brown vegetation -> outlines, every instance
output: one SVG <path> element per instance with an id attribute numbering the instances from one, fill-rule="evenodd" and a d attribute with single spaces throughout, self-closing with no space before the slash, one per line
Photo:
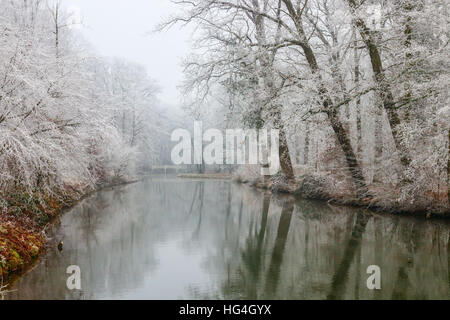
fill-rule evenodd
<path id="1" fill-rule="evenodd" d="M 67 187 L 66 191 L 59 195 L 49 195 L 36 193 L 30 196 L 17 190 L 9 196 L 6 200 L 8 204 L 8 210 L 0 214 L 0 277 L 4 283 L 8 277 L 12 274 L 20 273 L 36 259 L 44 250 L 46 243 L 46 239 L 43 230 L 57 215 L 61 213 L 63 208 L 73 205 L 76 201 L 80 199 L 82 193 L 75 188 L 71 187 Z"/>

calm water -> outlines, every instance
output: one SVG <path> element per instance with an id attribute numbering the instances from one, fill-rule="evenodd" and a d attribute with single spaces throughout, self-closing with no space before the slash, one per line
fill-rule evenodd
<path id="1" fill-rule="evenodd" d="M 202 299 L 207 298 L 232 299 L 449 299 L 449 225 L 445 222 L 429 222 L 411 218 L 369 214 L 359 210 L 331 206 L 321 203 L 274 196 L 226 181 L 196 181 L 171 178 L 153 178 L 139 183 L 101 192 L 84 201 L 62 217 L 55 230 L 52 241 L 56 244 L 60 238 L 64 241 L 64 250 L 51 249 L 35 268 L 17 281 L 6 298 L 17 299 Z M 82 291 L 69 291 L 66 287 L 68 265 L 77 265 L 81 267 Z M 381 290 L 369 290 L 365 284 L 369 275 L 365 272 L 370 264 L 381 267 Z"/>

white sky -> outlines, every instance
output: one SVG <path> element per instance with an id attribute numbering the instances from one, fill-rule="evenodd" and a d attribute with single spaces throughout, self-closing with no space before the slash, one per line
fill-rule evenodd
<path id="1" fill-rule="evenodd" d="M 113 57 L 120 57 L 140 64 L 146 67 L 149 76 L 156 80 L 162 89 L 159 97 L 162 102 L 174 106 L 179 105 L 179 96 L 177 86 L 183 78 L 181 61 L 190 51 L 189 41 L 192 29 L 175 26 L 168 30 L 161 33 L 153 33 L 154 27 L 165 18 L 179 11 L 179 7 L 167 0 L 62 0 L 63 4 L 71 11 L 80 11 L 83 21 L 83 33 L 98 53 L 104 56 Z"/>

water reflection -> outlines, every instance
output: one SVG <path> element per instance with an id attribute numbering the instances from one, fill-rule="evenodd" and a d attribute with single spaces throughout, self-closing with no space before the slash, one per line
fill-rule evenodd
<path id="1" fill-rule="evenodd" d="M 224 181 L 194 181 L 175 179 L 153 178 L 140 183 L 101 192 L 83 202 L 62 218 L 53 236 L 54 242 L 64 239 L 64 251 L 50 249 L 48 255 L 29 273 L 17 281 L 12 289 L 18 290 L 6 296 L 12 299 L 198 299 L 206 298 L 237 299 L 449 299 L 449 224 L 442 222 L 430 222 L 409 218 L 376 215 L 359 210 L 333 207 L 321 203 L 276 196 Z M 82 291 L 69 291 L 66 287 L 68 265 L 79 265 L 82 273 Z M 379 265 L 382 273 L 382 290 L 370 290 L 366 288 L 367 267 L 373 264 Z"/>

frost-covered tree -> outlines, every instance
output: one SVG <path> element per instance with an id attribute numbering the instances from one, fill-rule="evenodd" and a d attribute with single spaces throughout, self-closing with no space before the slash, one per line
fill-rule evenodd
<path id="1" fill-rule="evenodd" d="M 84 42 L 72 27 L 73 22 L 59 1 L 41 1 L 37 0 L 17 1 L 1 0 L 0 5 L 0 158 L 0 198 L 2 209 L 8 209 L 14 202 L 14 197 L 43 200 L 49 196 L 64 196 L 67 192 L 82 191 L 97 184 L 110 182 L 133 174 L 133 167 L 153 153 L 153 143 L 158 117 L 155 85 L 140 67 L 123 62 L 111 63 L 87 50 Z"/>
<path id="2" fill-rule="evenodd" d="M 196 0 L 192 1 L 176 1 L 184 8 L 184 14 L 171 19 L 166 25 L 173 23 L 194 23 L 198 26 L 196 36 L 198 41 L 197 54 L 188 59 L 186 71 L 188 88 L 199 88 L 197 97 L 218 97 L 228 105 L 226 121 L 233 115 L 244 125 L 256 126 L 278 123 L 285 129 L 290 158 L 295 159 L 303 158 L 307 166 L 304 170 L 325 176 L 331 187 L 338 189 L 336 196 L 341 196 L 349 191 L 380 206 L 398 206 L 411 210 L 415 208 L 448 211 L 448 120 L 448 89 L 448 3 L 432 0 L 405 0 L 399 1 L 365 0 Z M 289 176 L 289 170 L 283 169 L 284 174 Z"/>

